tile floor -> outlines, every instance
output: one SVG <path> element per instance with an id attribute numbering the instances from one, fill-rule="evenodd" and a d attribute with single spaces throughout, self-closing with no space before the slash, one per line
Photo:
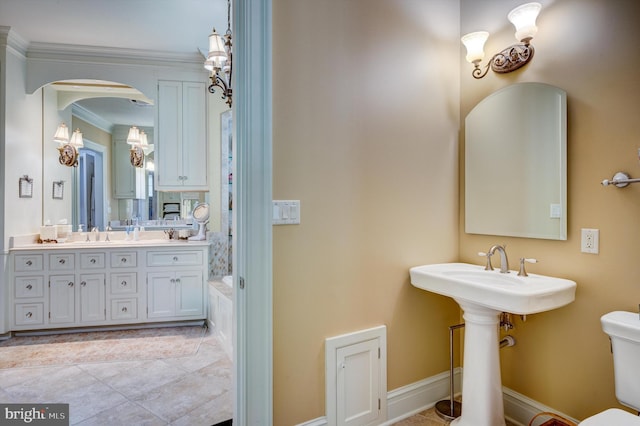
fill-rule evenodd
<path id="1" fill-rule="evenodd" d="M 423 411 L 413 416 L 396 423 L 394 423 L 394 426 L 435 426 L 448 425 L 449 423 L 441 418 L 435 411 L 435 407 L 430 409 Z M 516 426 L 516 425 L 506 420 L 506 426 Z"/>
<path id="2" fill-rule="evenodd" d="M 196 354 L 186 357 L 141 361 L 99 362 L 40 367 L 13 368 L 0 370 L 0 401 L 11 403 L 37 403 L 58 402 L 70 404 L 70 424 L 87 426 L 142 425 L 208 426 L 232 417 L 232 362 L 208 330 Z"/>

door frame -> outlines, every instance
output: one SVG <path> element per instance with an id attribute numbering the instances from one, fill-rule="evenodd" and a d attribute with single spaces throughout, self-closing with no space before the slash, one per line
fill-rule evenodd
<path id="1" fill-rule="evenodd" d="M 234 425 L 271 425 L 273 421 L 272 290 L 272 95 L 271 65 L 272 57 L 272 0 L 233 0 L 234 52 L 234 82 L 233 91 L 234 195 L 233 223 L 234 307 L 233 321 L 234 331 Z"/>

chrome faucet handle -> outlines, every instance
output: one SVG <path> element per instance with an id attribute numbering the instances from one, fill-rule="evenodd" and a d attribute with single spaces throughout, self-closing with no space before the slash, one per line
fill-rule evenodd
<path id="1" fill-rule="evenodd" d="M 478 256 L 485 256 L 486 258 L 486 264 L 484 269 L 488 271 L 492 271 L 494 270 L 492 265 L 491 263 L 491 259 L 492 253 L 478 252 Z"/>
<path id="2" fill-rule="evenodd" d="M 525 269 L 525 262 L 531 263 L 533 264 L 538 263 L 538 260 L 533 258 L 520 258 L 520 267 L 519 271 L 517 275 L 526 277 L 528 275 Z"/>

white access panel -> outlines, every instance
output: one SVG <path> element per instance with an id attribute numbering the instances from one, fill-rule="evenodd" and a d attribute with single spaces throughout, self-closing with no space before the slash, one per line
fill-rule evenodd
<path id="1" fill-rule="evenodd" d="M 326 340 L 326 390 L 327 422 L 329 426 L 360 426 L 380 424 L 387 420 L 386 359 L 386 326 L 381 326 L 369 329 L 331 338 Z"/>

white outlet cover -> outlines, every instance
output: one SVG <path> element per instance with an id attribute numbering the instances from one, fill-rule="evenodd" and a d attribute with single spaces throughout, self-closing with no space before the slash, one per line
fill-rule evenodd
<path id="1" fill-rule="evenodd" d="M 599 229 L 591 229 L 583 228 L 581 231 L 581 252 L 586 253 L 595 254 L 599 253 Z"/>

